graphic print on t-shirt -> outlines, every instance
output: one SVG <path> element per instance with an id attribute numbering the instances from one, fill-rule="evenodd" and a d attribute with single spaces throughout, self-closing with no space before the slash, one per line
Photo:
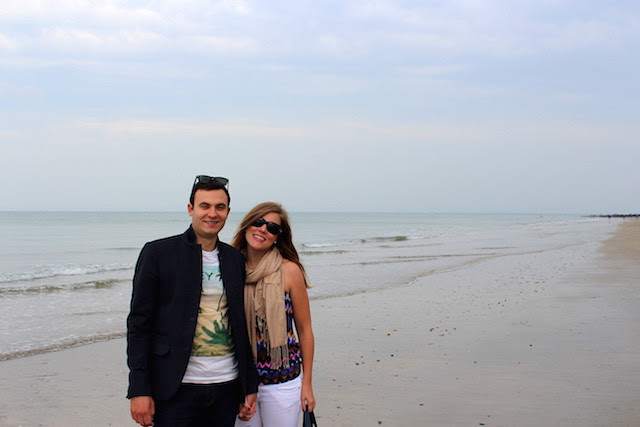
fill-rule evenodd
<path id="1" fill-rule="evenodd" d="M 218 259 L 216 253 L 203 253 L 202 292 L 191 356 L 201 357 L 224 356 L 233 353 L 233 343 L 229 328 L 227 300 L 222 281 Z"/>

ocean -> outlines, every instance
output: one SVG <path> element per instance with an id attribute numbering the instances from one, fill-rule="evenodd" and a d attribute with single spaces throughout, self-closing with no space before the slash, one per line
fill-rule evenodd
<path id="1" fill-rule="evenodd" d="M 189 226 L 190 218 L 186 212 L 0 212 L 0 361 L 123 336 L 130 297 L 133 268 L 142 245 L 150 240 L 181 233 Z M 615 228 L 615 221 L 571 215 L 348 213 L 290 213 L 295 243 L 300 253 L 312 286 L 309 292 L 312 299 L 330 298 L 384 288 L 409 285 L 421 277 L 453 270 L 488 258 L 589 244 L 604 237 Z M 220 236 L 223 241 L 230 241 L 243 214 L 233 212 Z"/>

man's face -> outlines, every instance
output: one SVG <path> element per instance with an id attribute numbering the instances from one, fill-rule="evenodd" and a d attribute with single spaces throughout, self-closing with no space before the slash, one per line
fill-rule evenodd
<path id="1" fill-rule="evenodd" d="M 199 239 L 215 239 L 224 226 L 230 210 L 226 193 L 222 190 L 206 190 L 198 189 L 194 196 L 194 205 L 188 204 L 188 212 L 192 219 L 192 226 L 198 240 Z"/>

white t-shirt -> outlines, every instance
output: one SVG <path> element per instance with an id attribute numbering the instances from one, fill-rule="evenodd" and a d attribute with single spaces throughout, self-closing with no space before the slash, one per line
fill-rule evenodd
<path id="1" fill-rule="evenodd" d="M 236 379 L 238 375 L 237 364 L 234 353 L 234 344 L 229 324 L 227 299 L 221 276 L 217 249 L 211 252 L 202 251 L 202 292 L 191 355 L 185 374 L 182 383 L 208 384 L 226 382 Z"/>

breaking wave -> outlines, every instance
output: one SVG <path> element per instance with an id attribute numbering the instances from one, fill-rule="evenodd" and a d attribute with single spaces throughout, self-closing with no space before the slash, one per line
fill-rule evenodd
<path id="1" fill-rule="evenodd" d="M 20 282 L 64 276 L 76 276 L 90 274 L 119 271 L 132 269 L 133 265 L 123 264 L 95 264 L 75 265 L 71 264 L 63 265 L 58 265 L 50 264 L 36 267 L 33 271 L 18 273 L 0 274 L 0 283 Z"/>

